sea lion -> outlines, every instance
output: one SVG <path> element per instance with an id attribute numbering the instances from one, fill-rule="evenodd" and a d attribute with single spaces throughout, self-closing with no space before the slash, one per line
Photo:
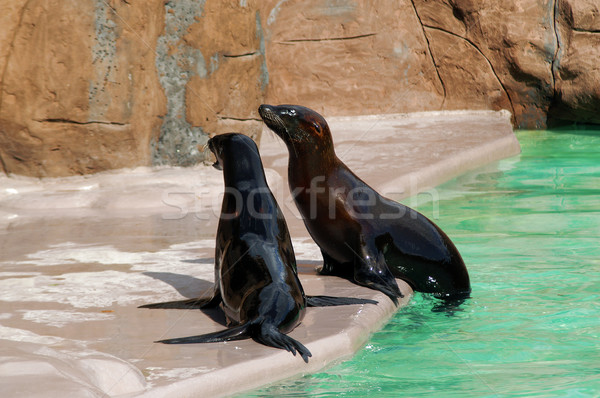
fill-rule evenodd
<path id="1" fill-rule="evenodd" d="M 301 343 L 286 335 L 302 321 L 307 306 L 333 306 L 337 305 L 377 303 L 373 300 L 322 296 L 306 297 L 298 277 L 295 257 L 286 222 L 267 184 L 258 150 L 253 140 L 241 134 L 232 133 L 215 136 L 207 144 L 216 157 L 215 167 L 223 171 L 225 189 L 216 239 L 215 258 L 215 283 L 211 297 L 145 305 L 140 308 L 207 308 L 219 305 L 224 311 L 228 324 L 237 326 L 223 331 L 201 335 L 158 341 L 167 344 L 200 343 L 216 342 L 250 337 L 265 345 L 287 350 L 296 356 L 296 350 L 306 363 L 311 355 L 310 351 Z"/>
<path id="2" fill-rule="evenodd" d="M 414 210 L 380 195 L 358 177 L 336 156 L 329 127 L 324 118 L 315 111 L 301 106 L 287 105 L 273 106 L 264 104 L 259 107 L 259 114 L 268 127 L 276 133 L 285 143 L 289 152 L 288 183 L 296 204 L 312 237 L 321 249 L 324 262 L 321 273 L 343 276 L 363 285 L 381 291 L 397 304 L 397 298 L 402 296 L 394 277 L 402 278 L 416 291 L 430 293 L 439 298 L 449 300 L 464 300 L 471 292 L 469 277 L 466 267 L 456 247 L 444 232 L 428 218 Z"/>

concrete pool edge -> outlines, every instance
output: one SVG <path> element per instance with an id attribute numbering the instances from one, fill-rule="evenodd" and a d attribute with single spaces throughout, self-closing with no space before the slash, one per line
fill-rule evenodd
<path id="1" fill-rule="evenodd" d="M 520 147 L 514 136 L 507 136 L 465 151 L 453 158 L 445 159 L 430 166 L 410 173 L 394 180 L 382 187 L 382 191 L 384 192 L 394 186 L 402 186 L 406 187 L 406 194 L 394 199 L 399 199 L 415 195 L 432 189 L 466 172 L 499 160 L 520 154 Z"/>
<path id="2" fill-rule="evenodd" d="M 154 388 L 132 396 L 145 398 L 170 396 L 183 397 L 207 396 L 214 397 L 228 396 L 257 388 L 286 379 L 317 372 L 353 355 L 367 342 L 371 335 L 382 327 L 398 310 L 407 305 L 414 293 L 405 282 L 398 280 L 398 284 L 405 297 L 401 299 L 397 308 L 383 293 L 375 291 L 360 295 L 364 298 L 369 298 L 378 301 L 378 305 L 361 305 L 353 315 L 351 324 L 338 332 L 309 342 L 304 344 L 313 355 L 306 364 L 300 358 L 282 350 L 274 350 L 268 356 L 242 362 L 168 385 Z M 336 295 L 336 288 L 327 292 Z M 301 274 L 302 283 L 306 282 Z"/>

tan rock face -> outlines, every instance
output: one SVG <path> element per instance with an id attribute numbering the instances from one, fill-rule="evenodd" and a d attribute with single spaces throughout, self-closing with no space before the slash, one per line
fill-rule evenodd
<path id="1" fill-rule="evenodd" d="M 49 176 L 91 173 L 108 169 L 156 164 L 191 165 L 204 159 L 202 148 L 209 136 L 235 130 L 258 138 L 262 127 L 256 111 L 260 103 L 300 103 L 328 115 L 350 115 L 448 109 L 509 109 L 516 127 L 544 128 L 550 120 L 600 122 L 600 4 L 595 0 L 511 0 L 506 2 L 462 0 L 181 0 L 170 2 L 162 0 L 13 0 L 0 3 L 0 170 L 8 173 Z"/>
<path id="2" fill-rule="evenodd" d="M 210 135 L 238 130 L 258 139 L 261 128 L 257 113 L 266 86 L 264 65 L 265 59 L 261 46 L 263 35 L 256 7 L 236 0 L 216 1 L 201 1 L 184 0 L 165 3 L 164 31 L 158 38 L 156 64 L 161 84 L 167 98 L 167 111 L 163 118 L 159 139 L 153 143 L 153 164 L 193 165 L 204 159 L 205 155 L 201 150 Z"/>
<path id="3" fill-rule="evenodd" d="M 39 176 L 54 176 L 89 173 L 113 168 L 130 167 L 150 162 L 150 138 L 157 137 L 164 108 L 165 97 L 158 83 L 153 46 L 140 45 L 140 41 L 155 43 L 161 26 L 152 22 L 164 9 L 147 4 L 134 6 L 123 2 L 112 2 L 119 16 L 103 1 L 23 1 L 18 8 L 10 1 L 3 4 L 12 3 L 8 10 L 0 10 L 0 14 L 12 13 L 14 25 L 9 34 L 3 34 L 1 48 L 7 49 L 2 66 L 2 89 L 0 93 L 0 156 L 4 170 L 11 173 Z M 127 19 L 130 30 L 122 29 L 120 18 Z"/>
<path id="4" fill-rule="evenodd" d="M 507 109 L 513 113 L 515 125 L 519 127 L 540 128 L 546 125 L 546 112 L 552 100 L 553 92 L 552 60 L 556 49 L 556 39 L 554 35 L 553 9 L 551 4 L 541 5 L 537 0 L 525 0 L 516 2 L 475 2 L 468 0 L 415 0 L 415 5 L 433 47 L 439 49 L 457 61 L 454 70 L 449 69 L 443 59 L 439 62 L 442 79 L 455 88 L 447 91 L 454 98 L 449 98 L 447 106 L 454 109 L 467 107 L 471 104 L 478 104 L 488 109 Z M 461 92 L 461 88 L 471 94 L 466 96 Z"/>
<path id="5" fill-rule="evenodd" d="M 202 53 L 204 59 L 207 63 L 206 75 L 193 77 L 188 84 L 187 93 L 187 118 L 191 124 L 201 126 L 205 131 L 218 134 L 233 131 L 240 131 L 257 138 L 262 128 L 257 109 L 262 102 L 267 82 L 266 61 L 264 53 L 264 35 L 259 14 L 255 7 L 242 6 L 239 1 L 220 2 L 212 1 L 205 4 L 201 18 L 190 29 L 184 40 Z"/>
<path id="6" fill-rule="evenodd" d="M 556 99 L 549 112 L 554 118 L 585 122 L 600 123 L 600 3 L 592 0 L 564 2 L 560 4 L 560 15 L 557 32 L 560 46 L 558 52 L 558 57 L 555 63 L 556 87 Z"/>
<path id="7" fill-rule="evenodd" d="M 431 61 L 431 55 L 421 27 L 410 2 L 395 2 L 386 0 L 370 1 L 304 1 L 281 2 L 269 14 L 265 25 L 267 32 L 267 62 L 269 74 L 269 85 L 267 91 L 267 103 L 298 103 L 331 115 L 379 113 L 392 113 L 438 109 L 443 105 L 443 88 Z"/>

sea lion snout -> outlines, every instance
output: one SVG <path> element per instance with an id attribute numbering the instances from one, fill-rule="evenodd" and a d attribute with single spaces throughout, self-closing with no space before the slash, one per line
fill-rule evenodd
<path id="1" fill-rule="evenodd" d="M 206 145 L 212 154 L 211 160 L 214 160 L 213 167 L 218 170 L 223 170 L 222 162 L 220 158 L 222 149 L 222 140 L 216 136 L 210 139 L 209 139 Z"/>
<path id="2" fill-rule="evenodd" d="M 286 124 L 277 111 L 277 107 L 265 104 L 263 104 L 258 107 L 259 114 L 267 126 L 268 127 L 281 137 L 284 138 L 283 135 L 286 131 Z"/>
<path id="3" fill-rule="evenodd" d="M 213 167 L 219 170 L 223 170 L 224 157 L 230 156 L 226 153 L 236 152 L 237 148 L 248 146 L 252 148 L 257 148 L 254 142 L 250 137 L 237 133 L 226 133 L 217 135 L 208 140 L 207 144 L 205 146 L 211 151 L 214 156 L 215 160 Z"/>
<path id="4" fill-rule="evenodd" d="M 296 105 L 280 105 L 276 106 L 263 104 L 258 107 L 259 114 L 265 122 L 270 121 L 278 121 L 289 123 L 295 119 L 303 119 L 305 115 L 304 111 L 309 109 Z"/>
<path id="5" fill-rule="evenodd" d="M 265 104 L 263 104 L 259 106 L 258 111 L 260 116 L 263 120 L 264 122 L 268 124 L 268 122 L 274 122 L 278 117 L 276 114 L 273 106 Z"/>
<path id="6" fill-rule="evenodd" d="M 268 127 L 276 132 L 280 129 L 285 129 L 285 125 L 283 121 L 279 115 L 278 115 L 276 110 L 274 106 L 270 105 L 263 104 L 258 107 L 258 113 L 263 121 L 265 122 Z"/>
<path id="7" fill-rule="evenodd" d="M 318 142 L 324 139 L 319 137 L 324 135 L 327 142 L 331 141 L 330 135 L 326 121 L 323 117 L 311 109 L 297 105 L 281 105 L 275 106 L 264 104 L 258 108 L 259 114 L 267 126 L 279 136 L 288 146 L 293 145 L 293 150 L 297 151 L 296 145 L 308 145 L 311 149 Z"/>
<path id="8" fill-rule="evenodd" d="M 273 111 L 273 106 L 266 104 L 261 104 L 258 109 L 259 114 L 263 119 L 268 113 L 272 113 Z"/>

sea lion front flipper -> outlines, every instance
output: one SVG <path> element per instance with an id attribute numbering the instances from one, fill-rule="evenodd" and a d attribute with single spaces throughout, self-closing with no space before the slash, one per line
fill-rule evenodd
<path id="1" fill-rule="evenodd" d="M 319 296 L 307 296 L 307 307 L 318 307 L 339 306 L 359 304 L 378 304 L 377 300 L 344 297 Z"/>
<path id="2" fill-rule="evenodd" d="M 169 309 L 192 309 L 209 308 L 213 308 L 217 306 L 221 303 L 221 296 L 219 291 L 215 291 L 211 297 L 203 298 L 198 298 L 176 301 L 148 304 L 137 307 L 140 308 L 149 308 L 156 309 L 154 308 Z"/>
<path id="3" fill-rule="evenodd" d="M 384 256 L 382 252 L 378 250 L 371 250 L 376 255 L 371 255 L 366 245 L 361 248 L 360 263 L 356 263 L 354 269 L 354 281 L 361 285 L 380 291 L 388 296 L 393 301 L 395 305 L 398 305 L 398 298 L 404 297 L 400 290 L 394 277 L 388 267 Z"/>

